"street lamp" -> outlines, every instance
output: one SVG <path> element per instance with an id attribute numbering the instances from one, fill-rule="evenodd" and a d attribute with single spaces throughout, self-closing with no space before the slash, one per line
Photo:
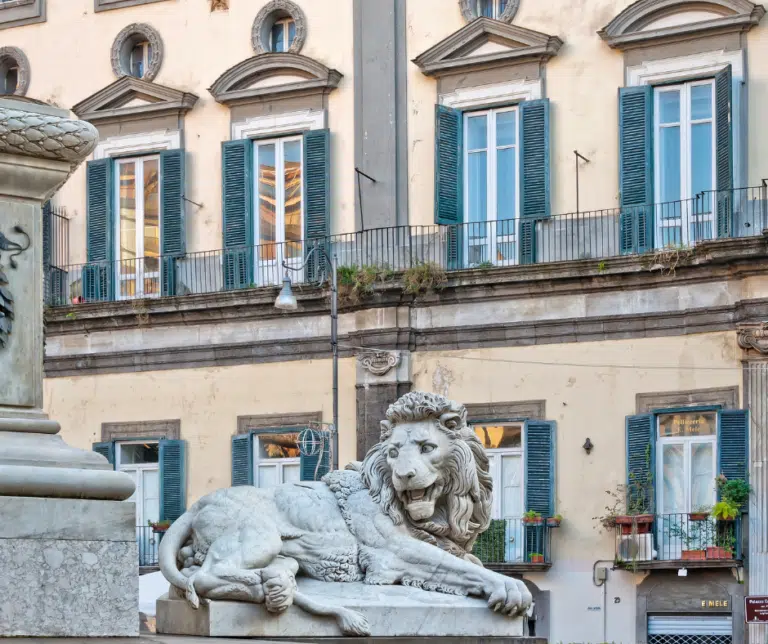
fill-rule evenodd
<path id="1" fill-rule="evenodd" d="M 331 340 L 333 372 L 332 377 L 333 404 L 332 455 L 332 470 L 338 469 L 338 321 L 337 258 L 335 253 L 331 258 L 323 246 L 315 245 L 308 253 L 301 266 L 291 266 L 283 259 L 282 265 L 286 271 L 281 291 L 275 301 L 275 308 L 286 311 L 295 311 L 299 307 L 291 286 L 291 281 L 288 271 L 302 271 L 307 265 L 314 254 L 325 259 L 331 266 Z"/>

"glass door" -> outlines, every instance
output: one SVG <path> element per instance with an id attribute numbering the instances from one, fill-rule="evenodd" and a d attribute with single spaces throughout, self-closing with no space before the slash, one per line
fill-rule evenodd
<path id="1" fill-rule="evenodd" d="M 159 537 L 148 524 L 158 522 L 160 518 L 160 506 L 159 447 L 157 443 L 127 442 L 117 444 L 117 469 L 126 473 L 134 479 L 136 486 L 134 493 L 128 500 L 135 503 L 136 511 L 136 536 L 139 552 L 140 565 L 156 565 Z"/>
<path id="2" fill-rule="evenodd" d="M 301 480 L 301 464 L 297 433 L 286 433 L 284 434 L 267 434 L 255 435 L 253 445 L 254 455 L 254 485 L 258 487 L 271 487 L 285 483 L 297 482 Z"/>

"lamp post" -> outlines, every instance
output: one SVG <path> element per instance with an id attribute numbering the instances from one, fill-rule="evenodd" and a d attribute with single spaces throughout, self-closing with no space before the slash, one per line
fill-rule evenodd
<path id="1" fill-rule="evenodd" d="M 288 265 L 284 259 L 281 264 L 286 270 L 282 288 L 275 302 L 275 308 L 286 311 L 294 311 L 299 307 L 296 298 L 292 291 L 289 270 L 300 271 L 305 268 L 314 254 L 324 258 L 331 265 L 331 329 L 332 367 L 333 418 L 331 466 L 333 470 L 338 469 L 338 320 L 337 257 L 335 252 L 331 258 L 323 246 L 315 245 L 308 253 L 301 266 L 296 267 Z"/>

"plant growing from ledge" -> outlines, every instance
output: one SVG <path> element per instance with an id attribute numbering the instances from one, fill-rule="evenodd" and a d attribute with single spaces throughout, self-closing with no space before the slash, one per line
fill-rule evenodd
<path id="1" fill-rule="evenodd" d="M 416 265 L 406 270 L 403 274 L 403 288 L 405 292 L 412 295 L 416 295 L 439 289 L 443 287 L 447 280 L 446 272 L 438 265 L 431 262 Z"/>
<path id="2" fill-rule="evenodd" d="M 529 510 L 523 514 L 522 519 L 523 524 L 528 525 L 541 525 L 545 522 L 541 514 L 533 510 Z"/>
<path id="3" fill-rule="evenodd" d="M 341 266 L 337 268 L 339 304 L 355 305 L 373 294 L 376 283 L 382 283 L 392 279 L 393 273 L 388 267 L 365 266 L 361 267 L 353 266 Z"/>

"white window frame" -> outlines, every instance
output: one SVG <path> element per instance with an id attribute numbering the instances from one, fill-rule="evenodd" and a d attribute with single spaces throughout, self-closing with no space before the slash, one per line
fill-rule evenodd
<path id="1" fill-rule="evenodd" d="M 520 115 L 519 104 L 483 110 L 463 112 L 463 138 L 462 147 L 464 204 L 463 205 L 465 216 L 464 250 L 465 264 L 469 267 L 470 248 L 475 245 L 486 245 L 488 249 L 488 261 L 495 265 L 509 266 L 517 264 L 519 255 L 520 191 Z M 469 148 L 469 133 L 468 120 L 475 117 L 486 116 L 486 154 L 487 164 L 486 189 L 487 203 L 485 240 L 477 243 L 472 243 L 469 238 L 474 237 L 472 230 L 473 226 L 480 227 L 483 222 L 469 222 L 469 156 L 471 152 Z M 515 148 L 515 189 L 514 218 L 504 218 L 502 221 L 514 221 L 512 234 L 498 235 L 498 182 L 497 151 L 511 148 Z M 496 114 L 514 112 L 516 117 L 515 145 L 496 146 Z M 496 260 L 498 243 L 515 243 L 515 251 L 512 257 L 504 260 Z"/>
<path id="2" fill-rule="evenodd" d="M 259 469 L 260 465 L 259 452 L 259 439 L 275 435 L 298 433 L 299 432 L 287 428 L 285 432 L 254 433 L 252 442 L 253 484 L 255 487 L 259 487 Z M 284 466 L 299 466 L 299 476 L 301 476 L 301 456 L 292 458 L 280 458 L 260 459 L 263 463 L 264 467 L 276 467 L 278 484 L 279 485 L 284 483 Z"/>
<path id="3" fill-rule="evenodd" d="M 129 56 L 129 68 L 132 76 L 135 78 L 144 79 L 149 68 L 150 55 L 149 54 L 150 45 L 149 41 L 143 41 L 132 44 Z M 135 61 L 134 57 L 134 53 L 138 47 L 141 47 L 142 53 L 142 58 L 141 62 L 142 66 L 142 72 L 141 76 L 136 76 L 133 74 Z"/>
<path id="4" fill-rule="evenodd" d="M 144 164 L 148 161 L 157 161 L 158 167 L 158 181 L 162 181 L 160 156 L 153 154 L 115 159 L 113 207 L 115 215 L 113 224 L 115 265 L 114 270 L 116 288 L 115 289 L 115 300 L 125 300 L 162 297 L 162 255 L 158 255 L 158 271 L 148 272 L 144 270 L 144 202 L 143 198 L 144 176 Z M 135 270 L 133 274 L 122 274 L 121 269 L 123 262 L 130 261 L 120 259 L 120 166 L 129 163 L 135 163 L 136 205 L 136 249 Z M 145 294 L 143 281 L 147 279 L 157 279 L 158 285 L 157 294 Z M 134 295 L 121 295 L 121 284 L 133 280 L 136 284 Z M 158 184 L 158 226 L 161 239 L 162 215 L 160 197 L 160 187 Z M 142 194 L 142 199 L 138 199 L 138 194 Z"/>
<path id="5" fill-rule="evenodd" d="M 501 0 L 489 0 L 492 4 L 492 19 L 498 20 L 503 12 L 500 7 L 501 5 Z M 479 0 L 475 0 L 475 8 L 476 16 L 481 17 L 480 4 Z"/>
<path id="6" fill-rule="evenodd" d="M 297 29 L 293 17 L 287 16 L 286 17 L 276 20 L 273 24 L 269 31 L 269 44 L 270 52 L 275 53 L 284 53 L 289 51 L 292 41 L 290 43 L 290 25 L 294 23 L 294 29 Z M 281 25 L 283 30 L 283 47 L 280 51 L 274 49 L 273 35 L 272 31 L 275 25 Z"/>
<path id="7" fill-rule="evenodd" d="M 714 193 L 710 193 L 708 198 L 699 202 L 694 201 L 696 196 L 692 192 L 691 134 L 693 125 L 701 123 L 711 123 L 712 166 L 711 173 L 711 183 L 713 191 L 716 187 L 716 167 L 717 163 L 715 87 L 713 78 L 666 85 L 654 88 L 654 176 L 656 212 L 655 221 L 657 246 L 662 247 L 662 229 L 679 227 L 681 231 L 681 245 L 688 246 L 691 242 L 690 228 L 694 225 L 699 225 L 709 222 L 713 237 L 716 235 Z M 661 198 L 662 161 L 661 146 L 661 130 L 673 126 L 680 127 L 680 163 L 681 173 L 680 204 L 664 204 Z M 691 88 L 705 85 L 709 86 L 711 93 L 711 117 L 706 119 L 691 119 Z M 679 92 L 680 101 L 680 111 L 678 124 L 661 124 L 660 98 L 663 93 Z M 680 216 L 674 218 L 665 218 L 672 210 Z M 700 212 L 700 208 L 708 203 L 710 207 L 708 212 Z"/>
<path id="8" fill-rule="evenodd" d="M 146 534 L 138 532 L 139 528 L 144 528 L 148 525 L 144 510 L 143 497 L 143 478 L 142 473 L 145 471 L 154 471 L 158 472 L 158 500 L 160 495 L 160 481 L 159 476 L 160 468 L 159 457 L 157 463 L 122 464 L 121 459 L 121 448 L 128 445 L 159 445 L 159 440 L 127 440 L 115 442 L 115 466 L 118 471 L 131 471 L 135 470 L 137 474 L 135 478 L 136 486 L 135 495 L 137 538 L 146 538 Z"/>

